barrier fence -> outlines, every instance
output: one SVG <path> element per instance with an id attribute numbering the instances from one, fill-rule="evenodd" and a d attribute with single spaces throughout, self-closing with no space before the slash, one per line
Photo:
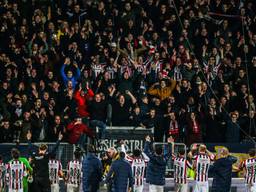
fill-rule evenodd
<path id="1" fill-rule="evenodd" d="M 178 153 L 181 149 L 185 151 L 185 157 L 186 159 L 187 150 L 186 145 L 183 143 L 174 143 L 174 148 L 173 146 L 174 151 L 170 151 L 173 150 L 168 148 L 173 147 L 169 144 L 167 143 L 163 143 L 157 142 L 155 143 L 154 143 L 153 147 L 158 147 L 158 146 L 162 147 L 164 151 L 169 150 L 169 152 L 173 153 L 176 156 L 178 156 Z M 174 170 L 174 162 L 172 158 L 170 157 L 168 160 L 166 170 L 166 174 L 167 176 L 171 176 Z"/>
<path id="2" fill-rule="evenodd" d="M 9 162 L 7 161 L 11 160 L 11 151 L 13 148 L 17 148 L 20 152 L 22 157 L 29 157 L 29 153 L 28 144 L 26 143 L 20 143 L 19 145 L 12 143 L 4 143 L 0 144 L 0 153 L 3 157 L 4 162 Z M 63 168 L 66 168 L 68 161 L 72 160 L 73 158 L 73 153 L 75 148 L 76 147 L 72 145 L 67 143 L 60 143 L 60 144 L 56 152 L 56 158 L 61 161 Z M 32 151 L 37 151 L 39 146 L 42 143 L 33 143 L 32 146 Z M 48 150 L 51 151 L 52 151 L 55 145 L 55 143 L 46 143 L 48 146 Z"/>
<path id="3" fill-rule="evenodd" d="M 124 139 L 126 150 L 129 154 L 136 148 L 143 149 L 144 145 L 144 139 L 146 135 L 153 135 L 153 129 L 138 128 L 130 127 L 107 127 L 106 139 L 100 141 L 101 145 L 99 146 L 98 151 L 102 153 L 110 147 L 117 147 L 117 140 Z M 239 162 L 243 158 L 247 158 L 246 154 L 249 149 L 255 147 L 252 143 L 233 144 L 221 143 L 214 143 L 206 144 L 207 148 L 212 152 L 217 151 L 218 147 L 227 147 L 233 155 L 239 158 Z M 4 162 L 8 162 L 11 158 L 10 152 L 13 147 L 18 148 L 22 156 L 28 157 L 28 144 L 24 143 L 17 145 L 13 143 L 2 143 L 0 146 L 0 154 L 4 157 Z M 73 159 L 73 153 L 76 147 L 67 143 L 61 143 L 56 153 L 57 158 L 61 161 L 64 169 L 69 161 Z M 242 178 L 232 178 L 232 191 L 236 192 L 245 191 L 244 187 L 244 183 Z M 175 143 L 174 150 L 174 154 L 178 153 L 179 149 L 183 149 L 187 152 L 186 144 L 180 143 Z M 173 187 L 174 185 L 173 180 L 168 178 L 166 183 L 166 187 L 165 191 L 173 191 Z M 173 163 L 171 157 L 167 166 L 167 175 L 170 176 L 173 171 Z M 47 143 L 49 150 L 51 151 L 56 143 Z M 37 150 L 38 146 L 42 143 L 33 143 L 33 151 Z M 189 184 L 190 188 L 193 186 L 193 181 L 190 180 Z M 155 143 L 161 145 L 166 145 L 166 143 Z M 145 191 L 147 191 L 147 185 L 145 184 Z M 63 183 L 62 186 L 63 189 Z"/>

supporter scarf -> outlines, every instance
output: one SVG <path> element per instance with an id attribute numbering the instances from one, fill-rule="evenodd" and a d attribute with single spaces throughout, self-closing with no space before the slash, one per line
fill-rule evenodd
<path id="1" fill-rule="evenodd" d="M 170 121 L 169 130 L 169 135 L 178 135 L 179 133 L 178 122 L 176 120 L 172 120 Z"/>
<path id="2" fill-rule="evenodd" d="M 197 122 L 196 121 L 192 121 L 192 125 L 193 133 L 198 134 L 199 132 L 199 126 Z"/>

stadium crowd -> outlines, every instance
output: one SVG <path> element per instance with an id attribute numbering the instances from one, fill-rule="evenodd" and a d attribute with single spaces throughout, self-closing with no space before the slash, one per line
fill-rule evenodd
<path id="1" fill-rule="evenodd" d="M 94 138 L 96 125 L 100 130 L 99 137 L 105 138 L 106 125 L 154 128 L 155 141 L 161 141 L 171 135 L 178 141 L 188 144 L 196 142 L 229 142 L 237 143 L 256 135 L 255 109 L 256 77 L 256 25 L 255 4 L 250 0 L 230 0 L 226 1 L 194 0 L 175 1 L 171 0 L 102 0 L 98 1 L 68 0 L 26 0 L 20 1 L 6 0 L 0 2 L 0 119 L 1 123 L 0 134 L 0 142 L 24 142 L 28 131 L 32 132 L 32 142 L 56 141 L 60 132 L 64 135 L 64 140 L 73 143 L 79 142 L 83 133 Z"/>

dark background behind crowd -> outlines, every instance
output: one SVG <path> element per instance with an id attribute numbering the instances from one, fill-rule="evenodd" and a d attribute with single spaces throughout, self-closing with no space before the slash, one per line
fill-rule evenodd
<path id="1" fill-rule="evenodd" d="M 240 142 L 256 135 L 255 112 L 256 74 L 256 4 L 251 0 L 186 0 L 182 1 L 162 0 L 105 0 L 101 1 L 65 0 L 6 0 L 0 2 L 0 123 L 0 142 L 25 142 L 27 132 L 32 131 L 32 141 L 56 141 L 60 132 L 65 135 L 64 140 L 74 143 L 79 142 L 82 132 L 93 138 L 96 125 L 100 130 L 100 137 L 105 138 L 106 125 L 154 128 L 156 141 L 162 141 L 164 136 L 172 135 L 178 141 L 190 144 L 196 142 Z"/>

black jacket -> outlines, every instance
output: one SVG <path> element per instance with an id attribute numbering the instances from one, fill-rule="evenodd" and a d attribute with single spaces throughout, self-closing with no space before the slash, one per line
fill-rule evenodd
<path id="1" fill-rule="evenodd" d="M 230 191 L 232 175 L 232 164 L 234 164 L 237 160 L 237 158 L 232 156 L 229 156 L 225 158 L 221 158 L 215 161 L 215 162 L 211 168 L 212 171 L 214 175 L 213 178 L 212 188 L 212 192 L 226 192 Z"/>

